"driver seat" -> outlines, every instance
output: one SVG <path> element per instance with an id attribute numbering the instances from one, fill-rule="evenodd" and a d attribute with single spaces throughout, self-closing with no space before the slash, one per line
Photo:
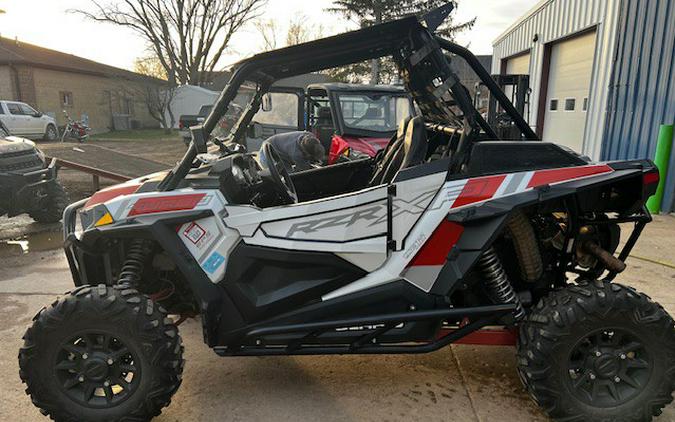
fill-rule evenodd
<path id="1" fill-rule="evenodd" d="M 424 121 L 421 116 L 417 116 L 412 119 L 408 118 L 400 123 L 397 139 L 388 146 L 368 186 L 374 186 L 382 184 L 389 184 L 400 170 L 418 165 L 424 162 L 426 157 L 428 148 Z M 400 136 L 401 132 L 405 135 Z"/>
<path id="2" fill-rule="evenodd" d="M 330 151 L 333 135 L 335 131 L 334 123 L 332 117 L 331 107 L 319 107 L 317 113 L 317 119 L 314 128 L 315 134 L 324 148 L 326 152 Z"/>

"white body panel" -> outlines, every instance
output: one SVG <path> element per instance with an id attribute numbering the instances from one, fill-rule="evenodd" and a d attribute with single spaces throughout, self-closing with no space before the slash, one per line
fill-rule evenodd
<path id="1" fill-rule="evenodd" d="M 390 188 L 381 186 L 335 197 L 288 206 L 261 209 L 247 205 L 228 205 L 219 190 L 202 190 L 184 189 L 168 192 L 152 192 L 119 196 L 105 203 L 115 221 L 132 218 L 136 221 L 149 224 L 158 220 L 200 210 L 209 210 L 214 215 L 177 226 L 177 235 L 211 280 L 216 284 L 224 277 L 228 257 L 240 240 L 250 245 L 290 250 L 333 253 L 367 271 L 366 276 L 322 296 L 324 301 L 402 279 L 426 292 L 431 290 L 445 262 L 444 256 L 432 264 L 414 259 L 449 213 L 499 198 L 524 192 L 542 184 L 553 185 L 613 171 L 606 165 L 590 165 L 578 167 L 516 173 L 446 181 L 446 172 L 434 173 L 397 182 Z"/>

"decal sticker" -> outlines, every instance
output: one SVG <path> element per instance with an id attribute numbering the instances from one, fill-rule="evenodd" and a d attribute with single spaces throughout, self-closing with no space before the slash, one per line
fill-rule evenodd
<path id="1" fill-rule="evenodd" d="M 128 217 L 139 215 L 165 212 L 189 210 L 194 209 L 200 201 L 202 201 L 206 195 L 202 193 L 198 194 L 177 195 L 161 196 L 155 196 L 142 198 L 136 201 L 128 214 Z"/>
<path id="2" fill-rule="evenodd" d="M 207 231 L 198 224 L 193 222 L 189 224 L 187 228 L 184 230 L 183 235 L 194 244 L 197 245 L 200 240 L 206 235 Z"/>
<path id="3" fill-rule="evenodd" d="M 225 261 L 224 256 L 217 252 L 213 252 L 206 260 L 202 265 L 202 268 L 208 273 L 213 274 Z"/>

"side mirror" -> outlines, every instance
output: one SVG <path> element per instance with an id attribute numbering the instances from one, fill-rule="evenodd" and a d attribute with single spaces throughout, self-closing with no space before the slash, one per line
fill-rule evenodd
<path id="1" fill-rule="evenodd" d="M 272 110 L 272 99 L 270 94 L 264 94 L 262 98 L 262 102 L 261 107 L 263 111 L 268 112 Z"/>
<path id="2" fill-rule="evenodd" d="M 34 113 L 34 115 L 33 116 L 37 118 L 39 118 L 43 116 L 43 113 L 38 111 L 39 112 Z"/>
<path id="3" fill-rule="evenodd" d="M 202 127 L 203 126 L 199 125 L 190 127 L 190 131 L 192 136 L 192 143 L 196 149 L 196 153 L 203 154 L 208 152 L 207 145 L 207 141 Z"/>
<path id="4" fill-rule="evenodd" d="M 256 122 L 252 122 L 248 127 L 247 134 L 248 137 L 254 139 L 258 139 L 263 137 L 263 127 L 260 123 Z"/>

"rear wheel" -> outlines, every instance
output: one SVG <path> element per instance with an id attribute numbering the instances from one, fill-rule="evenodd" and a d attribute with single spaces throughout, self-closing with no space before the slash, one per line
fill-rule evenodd
<path id="1" fill-rule="evenodd" d="M 69 202 L 68 194 L 60 183 L 55 179 L 52 184 L 51 182 L 46 189 L 45 196 L 39 203 L 37 208 L 29 212 L 29 214 L 35 221 L 43 223 L 55 223 L 61 220 L 63 213 Z"/>
<path id="2" fill-rule="evenodd" d="M 127 286 L 82 286 L 39 312 L 24 336 L 24 344 L 19 353 L 20 375 L 34 404 L 56 421 L 145 421 L 159 414 L 162 408 L 170 403 L 171 397 L 180 385 L 183 366 L 181 341 L 177 329 L 162 309 L 148 298 Z"/>
<path id="3" fill-rule="evenodd" d="M 646 422 L 660 414 L 663 407 L 672 401 L 672 393 L 675 388 L 675 327 L 672 319 L 664 309 L 645 295 L 622 285 L 594 281 L 580 283 L 553 293 L 541 301 L 521 326 L 518 347 L 518 368 L 521 379 L 534 399 L 551 417 L 560 420 Z"/>

